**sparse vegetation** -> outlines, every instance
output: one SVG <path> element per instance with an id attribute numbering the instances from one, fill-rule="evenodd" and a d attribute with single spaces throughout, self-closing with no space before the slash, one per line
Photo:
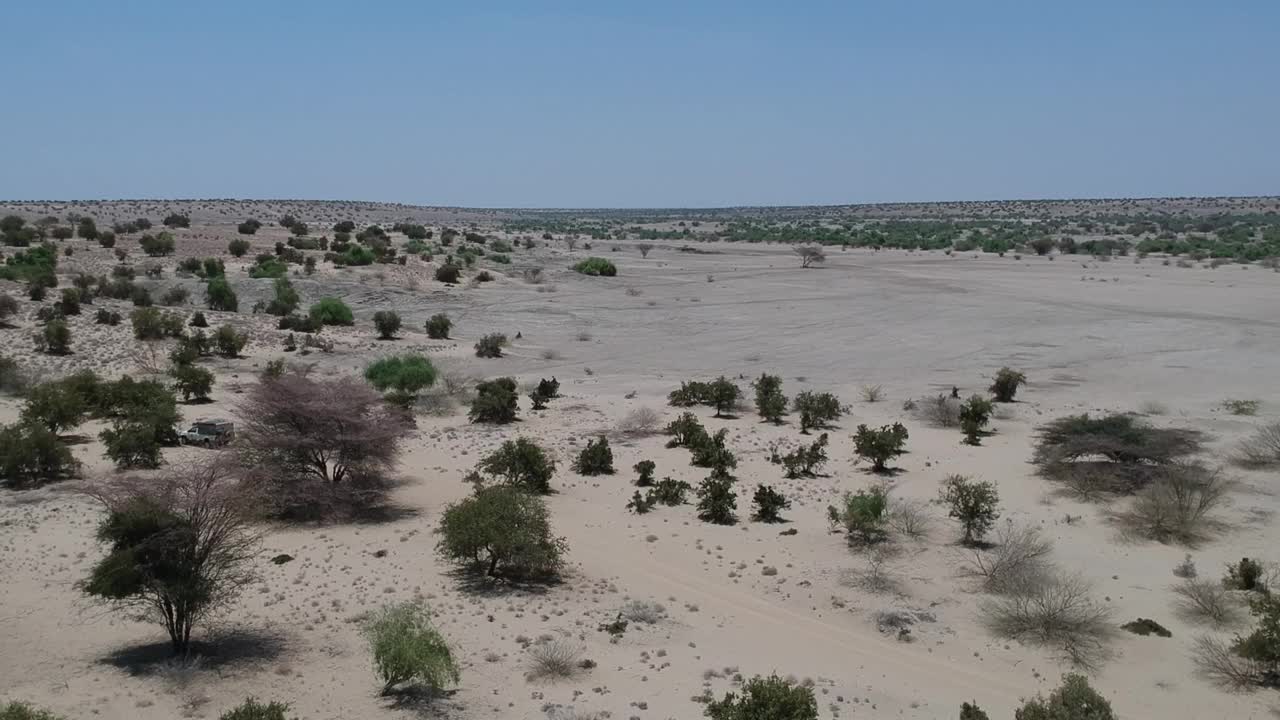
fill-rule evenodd
<path id="1" fill-rule="evenodd" d="M 1022 372 L 1016 371 L 1004 366 L 997 373 L 989 390 L 994 394 L 996 402 L 1005 403 L 1013 402 L 1019 387 L 1026 383 L 1026 377 Z"/>
<path id="2" fill-rule="evenodd" d="M 721 700 L 708 702 L 704 715 L 712 720 L 818 720 L 817 703 L 812 688 L 772 675 L 768 677 L 755 677 L 747 681 L 741 688 L 741 694 L 729 692 Z"/>
<path id="3" fill-rule="evenodd" d="M 425 329 L 429 338 L 434 339 L 448 339 L 450 331 L 452 327 L 452 322 L 446 314 L 440 313 L 431 316 L 425 323 Z"/>
<path id="4" fill-rule="evenodd" d="M 993 409 L 992 402 L 978 395 L 973 395 L 960 406 L 958 418 L 960 426 L 965 436 L 965 443 L 976 446 L 980 444 L 982 431 L 988 425 Z"/>
<path id="5" fill-rule="evenodd" d="M 591 276 L 613 277 L 617 275 L 617 270 L 614 264 L 610 261 L 606 259 L 598 257 L 589 257 L 580 261 L 573 266 L 574 271 L 580 274 Z"/>
<path id="6" fill-rule="evenodd" d="M 502 347 L 508 343 L 505 334 L 495 333 L 482 336 L 475 344 L 474 348 L 476 357 L 483 358 L 498 358 L 502 357 Z"/>

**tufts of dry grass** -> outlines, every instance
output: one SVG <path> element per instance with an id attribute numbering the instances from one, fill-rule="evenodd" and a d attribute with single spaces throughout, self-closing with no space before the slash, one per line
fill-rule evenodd
<path id="1" fill-rule="evenodd" d="M 528 659 L 527 678 L 531 680 L 544 679 L 564 679 L 572 677 L 583 665 L 582 650 L 576 646 L 564 640 L 551 640 L 531 646 L 527 651 Z"/>
<path id="2" fill-rule="evenodd" d="M 616 431 L 620 434 L 628 436 L 638 436 L 651 435 L 658 432 L 661 419 L 660 413 L 652 408 L 645 406 L 634 409 L 627 413 L 617 424 Z"/>
<path id="3" fill-rule="evenodd" d="M 1251 436 L 1240 442 L 1233 457 L 1234 462 L 1243 467 L 1254 469 L 1280 465 L 1280 422 L 1260 426 Z"/>
<path id="4" fill-rule="evenodd" d="M 1220 627 L 1238 623 L 1242 617 L 1239 604 L 1233 595 L 1218 582 L 1193 578 L 1186 578 L 1183 583 L 1174 586 L 1173 591 L 1176 596 L 1175 607 L 1178 613 L 1189 621 L 1205 623 Z"/>
<path id="5" fill-rule="evenodd" d="M 1058 648 L 1074 665 L 1095 669 L 1108 655 L 1108 643 L 1115 633 L 1109 608 L 1092 599 L 1090 586 L 1081 576 L 1051 573 L 1024 582 L 1005 595 L 986 599 L 980 605 L 981 620 L 995 634 L 1002 637 Z"/>

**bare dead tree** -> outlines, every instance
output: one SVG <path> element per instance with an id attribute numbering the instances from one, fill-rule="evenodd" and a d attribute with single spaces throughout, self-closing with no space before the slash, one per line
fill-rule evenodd
<path id="1" fill-rule="evenodd" d="M 264 501 L 276 504 L 276 511 L 286 514 L 296 511 L 323 513 L 325 504 L 336 511 L 338 501 L 364 502 L 385 488 L 399 451 L 401 439 L 410 425 L 405 413 L 388 405 L 379 394 L 355 378 L 317 379 L 296 374 L 286 374 L 276 379 L 261 382 L 238 408 L 244 424 L 236 443 L 237 454 L 246 479 L 265 493 Z"/>
<path id="2" fill-rule="evenodd" d="M 822 264 L 826 259 L 824 250 L 819 246 L 802 246 L 792 249 L 801 258 L 802 268 L 808 268 L 815 264 Z"/>
<path id="3" fill-rule="evenodd" d="M 83 592 L 121 609 L 144 612 L 165 627 L 176 655 L 188 652 L 193 627 L 229 604 L 254 577 L 249 567 L 259 548 L 260 535 L 250 527 L 250 499 L 232 482 L 226 468 L 218 463 L 171 466 L 161 477 L 119 479 L 87 491 L 104 505 L 108 514 L 99 530 L 99 538 L 111 546 L 107 555 L 96 564 L 82 586 Z"/>

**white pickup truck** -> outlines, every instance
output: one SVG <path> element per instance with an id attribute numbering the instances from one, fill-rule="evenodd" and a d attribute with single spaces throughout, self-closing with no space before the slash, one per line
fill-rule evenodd
<path id="1" fill-rule="evenodd" d="M 179 442 L 186 445 L 196 445 L 204 447 L 219 447 L 225 445 L 234 439 L 234 424 L 229 421 L 218 419 L 212 420 L 199 420 L 192 425 L 184 432 L 179 433 Z"/>

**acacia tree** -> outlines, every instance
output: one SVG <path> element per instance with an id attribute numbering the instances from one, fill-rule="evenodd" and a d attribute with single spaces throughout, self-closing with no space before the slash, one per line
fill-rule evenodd
<path id="1" fill-rule="evenodd" d="M 290 373 L 260 382 L 238 409 L 244 424 L 235 446 L 244 472 L 267 494 L 266 501 L 280 504 L 277 509 L 286 512 L 302 508 L 319 509 L 317 504 L 336 499 L 335 492 L 359 502 L 384 489 L 399 452 L 401 439 L 408 426 L 406 416 L 389 405 L 373 390 L 355 378 L 314 379 L 300 373 Z"/>
<path id="2" fill-rule="evenodd" d="M 239 492 L 218 463 L 176 467 L 160 478 L 121 481 L 95 490 L 91 495 L 103 503 L 108 513 L 98 530 L 98 540 L 109 545 L 108 554 L 98 561 L 81 587 L 85 593 L 127 611 L 143 610 L 166 628 L 175 656 L 188 652 L 193 627 L 227 604 L 254 578 L 248 567 L 259 549 L 259 535 L 250 528 L 247 496 Z"/>
<path id="3" fill-rule="evenodd" d="M 793 251 L 801 258 L 802 268 L 808 268 L 815 264 L 820 264 L 826 261 L 825 254 L 822 248 L 818 246 L 803 246 L 794 248 Z"/>

